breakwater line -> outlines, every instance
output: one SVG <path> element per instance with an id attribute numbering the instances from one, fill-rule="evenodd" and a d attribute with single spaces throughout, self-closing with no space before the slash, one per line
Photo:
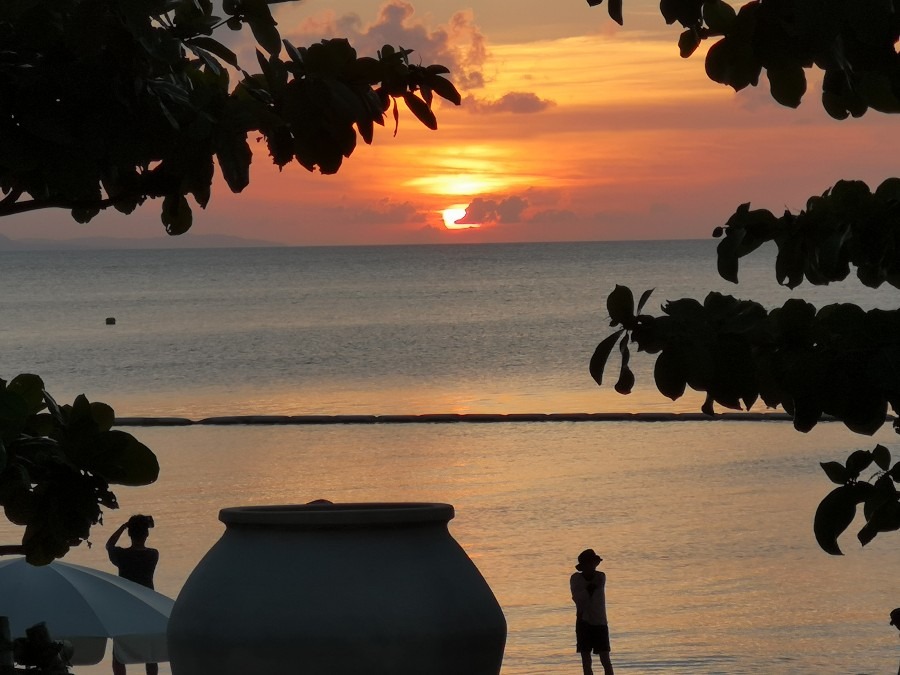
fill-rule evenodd
<path id="1" fill-rule="evenodd" d="M 424 424 L 479 423 L 562 422 L 628 422 L 733 421 L 778 422 L 791 421 L 790 414 L 778 412 L 728 412 L 709 415 L 702 413 L 680 413 L 648 412 L 616 413 L 531 413 L 485 414 L 466 413 L 456 414 L 378 415 L 355 415 L 351 414 L 321 415 L 243 415 L 208 417 L 195 420 L 181 417 L 141 417 L 137 416 L 116 418 L 115 426 L 159 427 L 167 426 L 218 425 L 323 425 L 356 424 Z M 828 417 L 821 421 L 834 421 Z"/>

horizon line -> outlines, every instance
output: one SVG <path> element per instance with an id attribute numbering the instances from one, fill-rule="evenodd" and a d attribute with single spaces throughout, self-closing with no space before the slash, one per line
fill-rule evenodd
<path id="1" fill-rule="evenodd" d="M 482 246 L 604 244 L 620 244 L 678 242 L 703 242 L 715 239 L 711 237 L 698 238 L 694 237 L 675 238 L 554 240 L 538 241 L 517 241 L 463 242 L 455 241 L 433 242 L 383 242 L 361 243 L 291 243 L 247 239 L 233 235 L 203 234 L 193 235 L 201 239 L 183 246 L 173 241 L 174 237 L 146 237 L 140 238 L 118 237 L 77 237 L 65 239 L 51 239 L 37 238 L 13 239 L 0 233 L 0 253 L 34 252 L 62 250 L 97 251 L 106 250 L 115 251 L 150 250 L 158 251 L 185 250 L 293 248 L 344 248 Z M 10 243 L 21 247 L 4 247 L 4 241 Z M 172 244 L 153 246 L 162 242 L 172 242 Z M 217 240 L 223 243 L 217 245 L 210 243 Z M 117 248 L 116 244 L 128 244 Z"/>
<path id="2" fill-rule="evenodd" d="M 161 427 L 206 425 L 215 426 L 254 425 L 323 425 L 346 424 L 483 423 L 556 422 L 619 422 L 626 421 L 649 422 L 704 421 L 740 421 L 785 422 L 793 419 L 788 413 L 775 411 L 769 412 L 732 411 L 712 414 L 689 412 L 646 412 L 572 413 L 465 413 L 395 414 L 354 414 L 260 415 L 243 415 L 219 416 L 196 419 L 180 417 L 123 416 L 115 419 L 114 426 Z M 821 422 L 840 421 L 833 417 L 823 416 Z"/>

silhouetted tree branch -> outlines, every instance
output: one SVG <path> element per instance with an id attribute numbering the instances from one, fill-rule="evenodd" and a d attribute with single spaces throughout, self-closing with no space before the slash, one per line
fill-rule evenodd
<path id="1" fill-rule="evenodd" d="M 375 57 L 359 57 L 346 39 L 330 39 L 302 48 L 282 39 L 268 6 L 276 0 L 227 0 L 221 5 L 226 17 L 214 16 L 212 0 L 39 0 L 0 4 L 0 193 L 0 217 L 43 208 L 67 208 L 77 222 L 87 222 L 109 206 L 127 215 L 147 199 L 162 198 L 162 221 L 170 235 L 183 233 L 193 224 L 189 197 L 203 209 L 209 201 L 216 165 L 233 193 L 242 191 L 250 181 L 251 150 L 248 133 L 263 137 L 273 162 L 281 167 L 295 160 L 308 170 L 334 174 L 355 149 L 358 136 L 371 144 L 374 124 L 383 125 L 387 110 L 398 120 L 398 99 L 428 128 L 438 128 L 432 104 L 435 95 L 460 105 L 460 97 L 443 66 L 410 64 L 410 50 L 385 45 Z M 234 31 L 249 26 L 257 44 L 255 74 L 244 69 L 235 54 L 212 34 L 224 24 Z M 233 73 L 240 76 L 235 86 L 229 84 Z"/>

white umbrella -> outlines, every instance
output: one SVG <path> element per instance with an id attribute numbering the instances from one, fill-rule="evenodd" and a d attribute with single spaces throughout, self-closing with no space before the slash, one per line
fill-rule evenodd
<path id="1" fill-rule="evenodd" d="M 113 638 L 116 657 L 123 663 L 156 663 L 168 661 L 166 630 L 174 600 L 141 585 L 102 571 L 59 561 L 43 566 L 31 566 L 24 558 L 0 559 L 0 616 L 8 616 L 12 638 L 24 637 L 26 629 L 40 622 L 45 622 L 53 640 L 69 640 L 74 648 L 73 665 L 96 664 L 103 659 L 108 638 Z"/>

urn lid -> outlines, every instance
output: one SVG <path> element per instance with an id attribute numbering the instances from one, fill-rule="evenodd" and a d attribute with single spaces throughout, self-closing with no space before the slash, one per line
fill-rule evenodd
<path id="1" fill-rule="evenodd" d="M 222 508 L 219 513 L 219 520 L 227 525 L 331 527 L 380 526 L 394 526 L 440 522 L 445 524 L 455 516 L 454 509 L 451 504 L 422 502 L 355 502 L 340 503 L 316 502 L 307 504 L 246 506 Z"/>

